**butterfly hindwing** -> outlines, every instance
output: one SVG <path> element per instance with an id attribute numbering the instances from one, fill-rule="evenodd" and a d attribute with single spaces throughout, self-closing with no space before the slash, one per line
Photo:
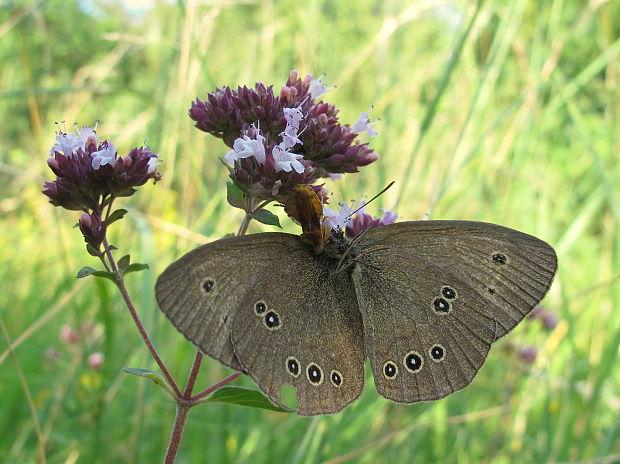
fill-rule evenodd
<path id="1" fill-rule="evenodd" d="M 288 255 L 270 270 L 269 278 L 259 283 L 247 292 L 233 320 L 231 338 L 237 356 L 242 366 L 273 403 L 281 404 L 281 391 L 284 384 L 296 388 L 298 413 L 304 415 L 335 413 L 354 401 L 362 392 L 364 381 L 364 358 L 362 325 L 350 273 L 333 273 L 333 267 L 324 258 L 315 254 L 309 246 L 301 245 L 297 251 Z"/>
<path id="2" fill-rule="evenodd" d="M 411 402 L 441 398 L 469 384 L 482 365 L 492 342 L 512 329 L 542 298 L 549 287 L 556 268 L 555 254 L 549 245 L 531 236 L 495 225 L 461 221 L 421 221 L 395 224 L 370 230 L 356 243 L 355 269 L 353 275 L 364 326 L 365 351 L 370 360 L 377 389 L 383 395 L 396 401 Z"/>
<path id="3" fill-rule="evenodd" d="M 496 323 L 484 305 L 480 304 L 471 288 L 460 282 L 451 280 L 449 287 L 434 267 L 426 267 L 423 274 L 407 273 L 407 256 L 402 255 L 392 260 L 396 267 L 384 268 L 379 256 L 368 257 L 371 266 L 361 265 L 353 272 L 364 324 L 364 337 L 366 353 L 370 360 L 377 389 L 384 397 L 401 402 L 411 402 L 431 400 L 443 397 L 469 384 L 486 359 L 489 348 L 495 337 Z M 455 298 L 448 299 L 441 296 L 444 288 L 454 292 Z"/>

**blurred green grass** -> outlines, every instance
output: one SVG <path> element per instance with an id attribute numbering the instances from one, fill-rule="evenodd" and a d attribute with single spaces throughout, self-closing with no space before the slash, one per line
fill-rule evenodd
<path id="1" fill-rule="evenodd" d="M 257 80 L 280 87 L 291 69 L 326 76 L 326 82 L 339 86 L 325 97 L 340 108 L 343 121 L 352 122 L 373 104 L 380 134 L 371 144 L 382 156 L 377 163 L 328 186 L 342 200 L 373 194 L 393 179 L 398 183 L 371 208 L 395 207 L 402 218 L 467 219 L 495 222 L 537 235 L 557 247 L 561 267 L 545 304 L 562 320 L 552 333 L 526 322 L 496 346 L 472 386 L 438 402 L 403 407 L 378 397 L 370 378 L 362 398 L 339 415 L 311 419 L 215 404 L 195 408 L 190 415 L 178 462 L 292 463 L 343 462 L 620 462 L 620 371 L 617 367 L 620 341 L 620 203 L 619 199 L 620 53 L 620 2 L 571 0 L 540 2 L 530 0 L 470 2 L 345 1 L 156 2 L 144 12 L 129 14 L 117 2 L 5 1 L 0 9 L 0 146 L 0 317 L 10 340 L 17 344 L 12 356 L 4 335 L 0 339 L 0 459 L 10 463 L 39 462 L 42 443 L 48 463 L 158 462 L 164 454 L 175 406 L 150 382 L 121 373 L 121 366 L 154 368 L 119 296 L 108 283 L 73 278 L 80 266 L 94 264 L 74 227 L 77 215 L 51 207 L 40 193 L 42 183 L 52 177 L 44 162 L 53 140 L 54 120 L 90 124 L 100 119 L 99 133 L 113 140 L 121 153 L 145 140 L 164 159 L 162 183 L 146 186 L 123 205 L 131 209 L 130 217 L 114 228 L 111 241 L 138 261 L 150 263 L 152 270 L 127 278 L 137 304 L 161 354 L 179 380 L 186 377 L 194 350 L 159 313 L 153 298 L 154 279 L 168 263 L 199 243 L 235 231 L 242 217 L 225 203 L 225 170 L 215 159 L 225 151 L 222 143 L 194 129 L 186 113 L 191 100 L 221 85 L 253 84 Z M 506 349 L 509 343 L 538 346 L 537 362 L 527 367 Z M 63 325 L 95 327 L 76 344 L 61 344 L 58 333 Z M 228 372 L 210 360 L 201 371 L 199 387 L 214 383 Z M 106 354 L 102 371 L 88 370 L 86 357 L 97 350 Z M 61 358 L 48 360 L 50 347 L 59 351 Z"/>

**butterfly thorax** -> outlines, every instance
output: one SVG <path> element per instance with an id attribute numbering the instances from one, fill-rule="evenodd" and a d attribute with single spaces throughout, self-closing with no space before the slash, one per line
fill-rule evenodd
<path id="1" fill-rule="evenodd" d="M 349 267 L 349 265 L 354 259 L 356 255 L 355 248 L 352 244 L 351 240 L 347 239 L 341 231 L 333 232 L 333 233 L 319 256 L 324 259 L 328 260 L 335 268 L 341 269 Z"/>

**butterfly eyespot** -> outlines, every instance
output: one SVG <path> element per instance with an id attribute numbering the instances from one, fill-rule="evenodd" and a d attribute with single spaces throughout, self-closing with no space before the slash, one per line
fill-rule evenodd
<path id="1" fill-rule="evenodd" d="M 492 261 L 498 264 L 503 265 L 507 263 L 507 256 L 501 253 L 496 253 L 492 255 Z"/>
<path id="2" fill-rule="evenodd" d="M 330 376 L 331 381 L 334 386 L 339 387 L 342 383 L 342 375 L 339 371 L 335 370 L 332 370 Z"/>
<path id="3" fill-rule="evenodd" d="M 407 370 L 413 373 L 420 371 L 423 367 L 424 361 L 421 355 L 414 351 L 410 351 L 404 358 L 404 364 Z"/>
<path id="4" fill-rule="evenodd" d="M 310 363 L 306 370 L 307 377 L 310 383 L 317 386 L 321 384 L 323 380 L 323 374 L 321 369 L 318 365 L 314 363 Z"/>
<path id="5" fill-rule="evenodd" d="M 254 309 L 257 315 L 259 315 L 265 312 L 267 308 L 266 304 L 262 301 L 255 302 Z"/>
<path id="6" fill-rule="evenodd" d="M 489 288 L 488 290 L 489 294 L 493 295 L 494 293 L 495 295 L 496 291 L 494 288 Z"/>
<path id="7" fill-rule="evenodd" d="M 280 325 L 280 319 L 278 314 L 274 311 L 270 311 L 265 314 L 264 319 L 264 323 L 267 327 L 268 328 L 272 330 L 278 328 Z"/>
<path id="8" fill-rule="evenodd" d="M 300 366 L 299 361 L 295 358 L 291 356 L 286 359 L 286 366 L 287 370 L 292 376 L 296 378 L 299 376 L 300 370 Z"/>
<path id="9" fill-rule="evenodd" d="M 391 362 L 392 361 L 388 361 L 384 364 L 383 369 L 383 373 L 386 378 L 390 379 L 394 378 L 397 374 L 398 372 L 398 368 L 395 363 Z"/>
<path id="10" fill-rule="evenodd" d="M 441 291 L 441 293 L 445 298 L 450 299 L 455 299 L 458 297 L 456 291 L 456 290 L 451 287 L 447 286 L 444 286 Z"/>
<path id="11" fill-rule="evenodd" d="M 201 286 L 205 293 L 210 293 L 213 289 L 215 284 L 214 280 L 210 278 L 207 278 L 202 281 Z"/>
<path id="12" fill-rule="evenodd" d="M 436 298 L 433 302 L 433 306 L 436 312 L 441 313 L 447 314 L 451 309 L 451 305 L 446 299 L 439 297 L 440 298 Z"/>
<path id="13" fill-rule="evenodd" d="M 442 361 L 445 357 L 445 348 L 441 345 L 437 344 L 435 345 L 434 345 L 430 348 L 429 353 L 430 357 L 436 362 L 438 362 Z"/>

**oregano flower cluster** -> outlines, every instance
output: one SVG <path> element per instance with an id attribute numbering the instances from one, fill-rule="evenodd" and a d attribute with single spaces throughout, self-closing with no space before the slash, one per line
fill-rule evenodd
<path id="1" fill-rule="evenodd" d="M 150 179 L 157 181 L 162 177 L 157 169 L 158 155 L 151 152 L 148 147 L 133 148 L 124 158 L 118 154 L 113 143 L 106 140 L 100 141 L 96 133 L 96 129 L 85 126 L 72 133 L 58 128 L 56 140 L 50 151 L 48 165 L 57 177 L 53 182 L 45 182 L 43 192 L 54 206 L 60 206 L 69 210 L 84 211 L 78 225 L 86 241 L 88 252 L 94 256 L 101 256 L 100 247 L 106 235 L 107 225 L 123 216 L 123 210 L 112 212 L 112 204 L 115 198 L 132 196 L 138 187 L 144 184 Z"/>
<path id="2" fill-rule="evenodd" d="M 322 178 L 338 178 L 345 174 L 355 173 L 378 159 L 378 154 L 357 137 L 366 130 L 372 137 L 376 135 L 367 111 L 352 125 L 340 123 L 336 106 L 320 99 L 329 90 L 321 81 L 310 75 L 301 78 L 296 70 L 292 72 L 277 96 L 273 87 L 259 82 L 252 88 L 241 86 L 234 90 L 229 87 L 219 88 L 208 94 L 205 100 L 197 99 L 190 105 L 189 114 L 198 129 L 220 138 L 231 149 L 222 158 L 229 168 L 231 180 L 249 201 L 250 208 L 261 202 L 275 201 L 285 203 L 296 185 L 310 185 L 323 203 L 328 203 L 329 193 L 323 184 L 319 183 Z M 346 228 L 347 235 L 356 234 L 365 228 L 394 222 L 396 217 L 392 212 L 376 220 L 364 212 L 360 212 Z M 342 216 L 341 212 L 325 208 L 324 220 L 335 229 L 343 229 L 352 218 Z"/>

